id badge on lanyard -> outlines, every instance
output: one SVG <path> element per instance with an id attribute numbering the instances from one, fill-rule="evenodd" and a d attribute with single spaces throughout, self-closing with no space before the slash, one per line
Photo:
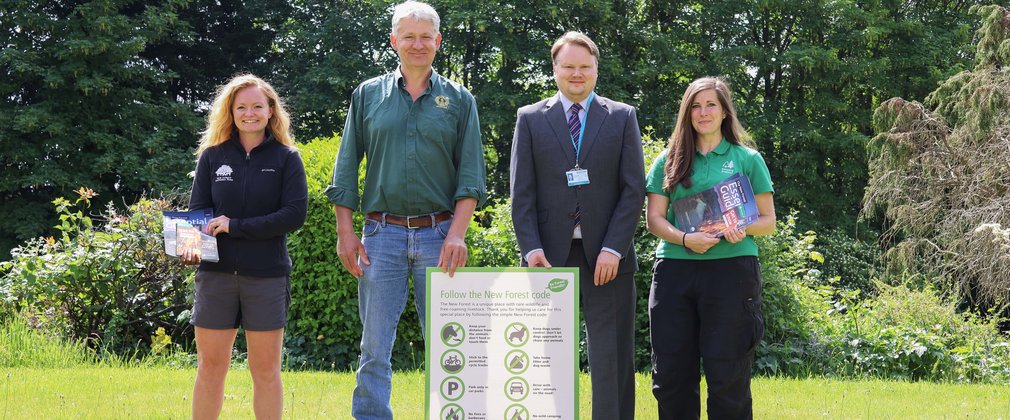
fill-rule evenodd
<path id="1" fill-rule="evenodd" d="M 586 185 L 590 183 L 587 169 L 582 169 L 577 166 L 576 167 L 566 172 L 568 186 L 573 187 L 575 186 Z"/>

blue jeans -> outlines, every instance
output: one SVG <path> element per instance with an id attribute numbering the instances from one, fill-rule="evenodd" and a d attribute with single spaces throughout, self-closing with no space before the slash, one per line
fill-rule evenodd
<path id="1" fill-rule="evenodd" d="M 352 401 L 352 415 L 357 419 L 392 419 L 393 415 L 390 404 L 392 369 L 390 360 L 398 323 L 408 298 L 408 277 L 412 276 L 414 281 L 414 298 L 423 333 L 425 327 L 426 277 L 426 268 L 436 266 L 442 245 L 451 224 L 451 218 L 432 227 L 409 229 L 402 226 L 367 220 L 363 229 L 362 240 L 371 265 L 361 265 L 364 274 L 358 279 L 359 313 L 363 326 L 360 348 L 361 352 Z"/>

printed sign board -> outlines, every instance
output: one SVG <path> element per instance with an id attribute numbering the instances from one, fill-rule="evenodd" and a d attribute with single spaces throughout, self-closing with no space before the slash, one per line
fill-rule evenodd
<path id="1" fill-rule="evenodd" d="M 549 419 L 573 420 L 578 418 L 578 296 L 578 268 L 459 268 L 452 278 L 437 268 L 428 268 L 427 275 L 426 377 L 427 381 L 426 419 L 452 420 L 503 419 L 514 420 Z"/>

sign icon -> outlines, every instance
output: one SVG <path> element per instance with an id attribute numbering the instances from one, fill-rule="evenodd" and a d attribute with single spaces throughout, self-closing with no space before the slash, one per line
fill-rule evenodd
<path id="1" fill-rule="evenodd" d="M 513 404 L 506 408 L 504 416 L 505 420 L 530 420 L 530 415 L 529 410 L 525 407 L 519 404 Z"/>
<path id="2" fill-rule="evenodd" d="M 450 347 L 456 347 L 463 343 L 466 332 L 461 324 L 454 322 L 449 322 L 442 327 L 440 336 L 443 343 Z"/>
<path id="3" fill-rule="evenodd" d="M 513 347 L 518 347 L 524 345 L 528 341 L 530 336 L 529 329 L 524 324 L 517 322 L 513 322 L 507 327 L 505 333 L 506 342 Z"/>
<path id="4" fill-rule="evenodd" d="M 441 384 L 440 387 L 441 396 L 448 401 L 456 401 L 463 397 L 465 390 L 463 381 L 459 378 L 454 376 L 451 376 L 444 379 Z"/>
<path id="5" fill-rule="evenodd" d="M 441 365 L 444 371 L 451 374 L 455 374 L 461 371 L 465 364 L 465 357 L 459 350 L 451 349 L 443 353 L 441 359 Z"/>
<path id="6" fill-rule="evenodd" d="M 515 375 L 521 374 L 529 368 L 530 362 L 529 356 L 523 351 L 518 349 L 514 349 L 506 354 L 505 363 L 506 370 Z"/>
<path id="7" fill-rule="evenodd" d="M 528 382 L 524 379 L 517 376 L 509 379 L 505 384 L 505 393 L 507 398 L 515 402 L 518 402 L 526 398 L 530 392 L 530 388 Z"/>
<path id="8" fill-rule="evenodd" d="M 465 420 L 465 413 L 461 406 L 457 404 L 448 404 L 442 408 L 439 418 L 443 420 Z"/>

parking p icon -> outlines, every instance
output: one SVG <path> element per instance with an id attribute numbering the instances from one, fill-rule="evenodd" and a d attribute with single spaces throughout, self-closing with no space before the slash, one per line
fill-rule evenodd
<path id="1" fill-rule="evenodd" d="M 463 397 L 465 390 L 465 386 L 463 382 L 459 377 L 451 376 L 446 378 L 441 382 L 440 391 L 442 398 L 448 401 L 456 401 Z"/>

